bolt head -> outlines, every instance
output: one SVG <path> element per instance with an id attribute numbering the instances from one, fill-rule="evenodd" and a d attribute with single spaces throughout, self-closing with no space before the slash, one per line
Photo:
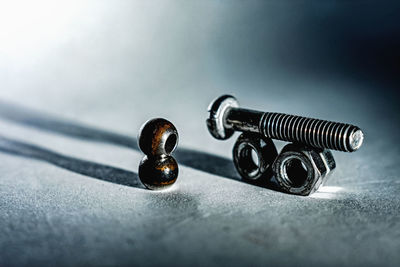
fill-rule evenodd
<path id="1" fill-rule="evenodd" d="M 212 102 L 208 107 L 209 117 L 207 120 L 207 126 L 210 133 L 214 138 L 221 140 L 225 140 L 229 138 L 233 135 L 234 132 L 235 131 L 225 124 L 227 112 L 232 108 L 238 108 L 239 104 L 235 97 L 228 95 L 224 95 L 219 97 Z"/>

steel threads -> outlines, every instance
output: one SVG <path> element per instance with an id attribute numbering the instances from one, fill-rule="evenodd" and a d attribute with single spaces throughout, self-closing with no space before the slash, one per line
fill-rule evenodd
<path id="1" fill-rule="evenodd" d="M 324 148 L 348 152 L 356 151 L 361 146 L 363 139 L 363 133 L 358 127 L 348 124 L 316 119 L 278 113 L 270 113 L 265 113 L 260 122 L 260 129 L 265 136 L 284 141 L 301 143 L 318 148 Z"/>

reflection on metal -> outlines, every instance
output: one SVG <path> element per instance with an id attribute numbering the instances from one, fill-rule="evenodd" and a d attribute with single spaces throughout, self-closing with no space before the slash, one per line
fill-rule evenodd
<path id="1" fill-rule="evenodd" d="M 322 186 L 324 187 L 320 187 L 320 189 L 310 196 L 310 197 L 318 199 L 336 199 L 338 196 L 338 192 L 340 192 L 344 191 L 344 188 L 336 186 Z"/>

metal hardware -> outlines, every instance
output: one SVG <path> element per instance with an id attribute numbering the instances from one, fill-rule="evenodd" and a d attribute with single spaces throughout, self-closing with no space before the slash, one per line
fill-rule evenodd
<path id="1" fill-rule="evenodd" d="M 177 179 L 178 175 L 178 165 L 175 159 L 170 155 L 177 147 L 179 137 L 176 128 L 172 123 L 164 119 L 158 118 L 147 121 L 140 129 L 138 137 L 138 143 L 140 148 L 146 156 L 141 160 L 139 167 L 139 177 L 142 182 L 148 189 L 157 190 L 164 189 L 173 185 Z"/>
<path id="2" fill-rule="evenodd" d="M 352 152 L 360 148 L 363 142 L 364 136 L 362 131 L 359 127 L 348 124 L 316 119 L 278 113 L 257 111 L 239 108 L 239 104 L 235 97 L 228 95 L 223 95 L 211 103 L 208 110 L 209 114 L 207 121 L 208 131 L 217 139 L 225 140 L 233 135 L 234 131 L 249 132 L 257 133 L 269 138 L 285 141 L 305 144 L 311 147 L 336 150 L 348 152 Z"/>

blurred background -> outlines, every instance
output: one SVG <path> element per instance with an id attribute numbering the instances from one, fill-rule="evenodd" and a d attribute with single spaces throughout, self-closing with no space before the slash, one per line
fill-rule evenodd
<path id="1" fill-rule="evenodd" d="M 150 254 L 149 249 L 167 251 L 164 264 L 216 264 L 291 265 L 295 263 L 311 265 L 398 265 L 400 247 L 398 162 L 400 158 L 397 144 L 399 131 L 400 37 L 400 1 L 339 1 L 335 0 L 267 1 L 74 1 L 16 1 L 0 1 L 0 130 L 3 137 L 3 150 L 17 150 L 27 159 L 1 153 L 0 211 L 3 217 L 0 233 L 0 265 L 24 265 L 30 263 L 82 264 L 107 265 L 134 263 L 149 265 L 163 263 Z M 322 203 L 310 198 L 299 198 L 219 178 L 222 166 L 210 165 L 207 155 L 202 157 L 202 162 L 181 167 L 181 181 L 169 198 L 167 194 L 157 203 L 148 192 L 132 192 L 122 186 L 103 184 L 31 159 L 36 152 L 11 145 L 9 141 L 21 141 L 67 155 L 118 167 L 135 172 L 141 156 L 138 150 L 76 139 L 27 126 L 24 117 L 35 112 L 135 138 L 141 124 L 151 117 L 165 117 L 174 122 L 180 134 L 180 147 L 230 159 L 234 137 L 224 143 L 214 140 L 206 130 L 207 106 L 214 98 L 226 93 L 235 95 L 244 107 L 268 111 L 275 111 L 350 123 L 360 126 L 366 134 L 365 146 L 355 154 L 336 153 L 338 169 L 330 185 L 342 189 L 339 195 L 329 194 Z M 186 226 L 165 236 L 161 230 L 152 236 L 152 230 L 165 222 L 178 225 L 182 220 Z M 325 234 L 315 233 L 313 229 L 331 229 Z M 137 254 L 148 256 L 147 261 L 133 257 Z M 204 250 L 204 259 L 194 255 Z M 194 223 L 200 217 L 208 222 Z M 233 164 L 228 171 L 235 175 Z M 268 234 L 257 231 L 265 227 Z M 292 253 L 287 261 L 281 258 Z M 254 205 L 247 203 L 249 195 Z M 237 203 L 232 204 L 234 192 Z M 171 246 L 181 249 L 173 252 Z"/>
<path id="2" fill-rule="evenodd" d="M 183 111 L 188 108 L 201 108 L 213 98 L 225 92 L 254 97 L 262 91 L 266 96 L 278 94 L 289 97 L 300 95 L 306 100 L 310 94 L 317 93 L 324 97 L 323 105 L 339 109 L 343 104 L 335 98 L 336 91 L 345 91 L 359 100 L 351 99 L 355 107 L 368 100 L 371 113 L 379 113 L 380 109 L 396 101 L 399 76 L 399 23 L 396 15 L 400 11 L 398 1 L 307 1 L 116 1 L 112 3 L 108 1 L 22 1 L 2 2 L 0 12 L 0 63 L 1 97 L 5 99 L 19 99 L 29 105 L 41 107 L 44 97 L 47 105 L 63 109 L 63 114 L 75 115 L 83 111 L 90 112 L 89 106 L 99 106 L 113 109 L 134 103 L 130 108 L 141 111 L 154 108 L 140 92 L 149 92 L 157 105 L 156 109 Z M 207 100 L 195 107 L 182 103 L 178 106 L 163 105 L 164 97 L 187 99 L 199 98 Z M 69 101 L 77 100 L 75 106 L 70 106 Z M 260 104 L 247 101 L 248 105 L 256 106 Z M 320 105 L 305 101 L 303 105 Z M 285 111 L 287 107 L 272 107 Z M 139 108 L 132 97 L 139 100 Z M 214 93 L 206 96 L 206 90 Z M 259 99 L 261 103 L 268 99 Z"/>

